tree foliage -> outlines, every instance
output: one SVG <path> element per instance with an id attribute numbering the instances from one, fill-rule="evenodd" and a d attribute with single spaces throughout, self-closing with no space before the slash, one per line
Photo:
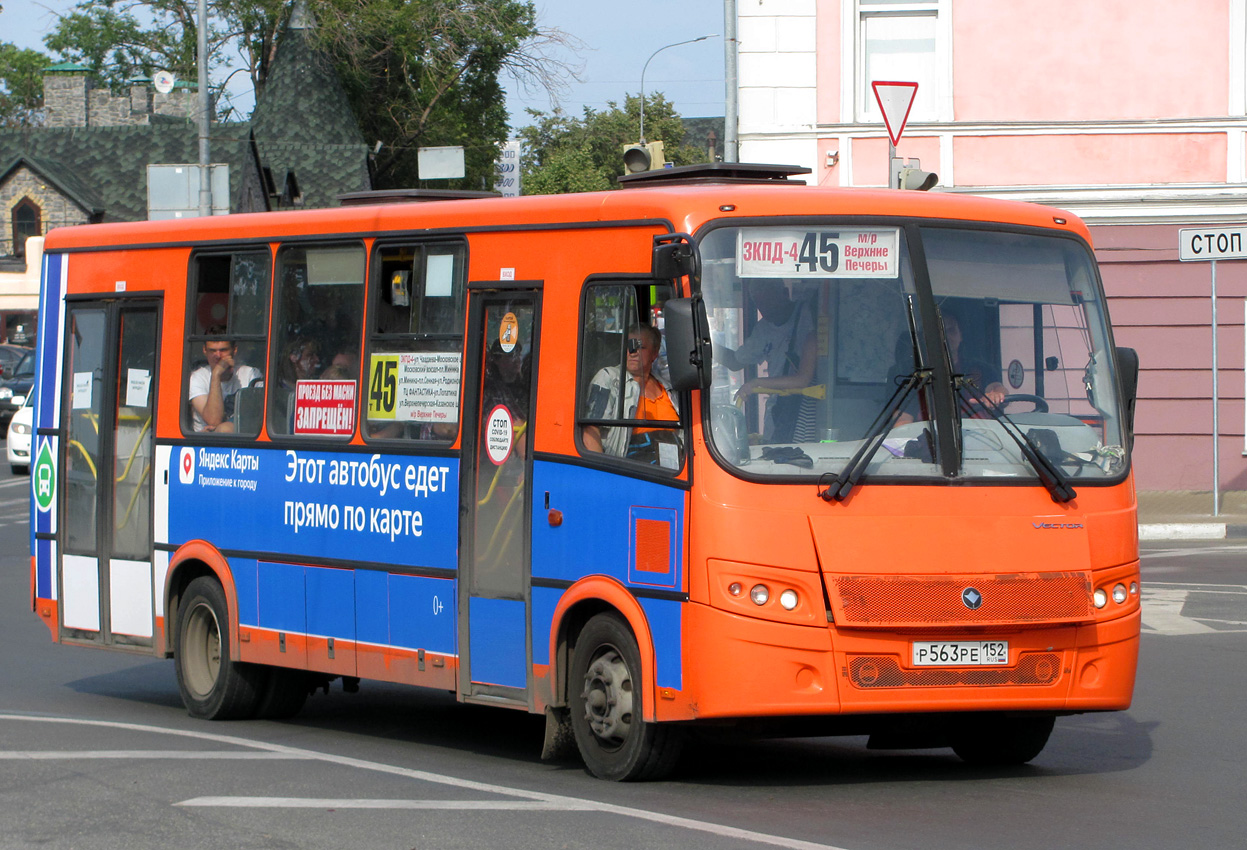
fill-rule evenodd
<path id="1" fill-rule="evenodd" d="M 135 77 L 150 77 L 158 70 L 167 70 L 181 80 L 198 80 L 197 53 L 198 29 L 196 0 L 82 0 L 68 13 L 62 16 L 44 42 L 47 47 L 66 59 L 86 66 L 93 83 L 119 90 Z M 207 37 L 209 76 L 223 69 L 227 62 L 238 63 L 247 71 L 257 94 L 262 90 L 280 33 L 292 9 L 292 0 L 209 0 Z"/>
<path id="2" fill-rule="evenodd" d="M 522 185 L 525 194 L 551 194 L 599 190 L 617 187 L 616 178 L 623 173 L 622 154 L 625 145 L 636 143 L 640 140 L 641 99 L 639 95 L 627 95 L 622 108 L 612 101 L 603 112 L 585 106 L 583 118 L 572 118 L 557 110 L 550 113 L 527 110 L 536 123 L 519 129 L 517 133 L 524 147 Z M 674 165 L 687 165 L 705 161 L 705 153 L 683 143 L 684 125 L 673 106 L 660 92 L 645 96 L 645 137 L 647 141 L 663 140 L 666 159 Z"/>
<path id="3" fill-rule="evenodd" d="M 0 41 L 0 127 L 36 126 L 42 122 L 43 104 L 42 70 L 52 63 L 46 55 L 34 50 L 19 48 L 10 43 Z"/>
<path id="4" fill-rule="evenodd" d="M 318 40 L 334 58 L 366 140 L 382 142 L 375 160 L 375 178 L 379 186 L 416 186 L 415 147 L 464 145 L 467 175 L 462 185 L 471 188 L 489 188 L 498 147 L 508 135 L 507 112 L 499 75 L 504 72 L 540 77 L 552 67 L 541 60 L 539 48 L 562 34 L 538 28 L 533 4 L 528 0 L 315 0 L 311 7 L 318 21 Z"/>
<path id="5" fill-rule="evenodd" d="M 554 57 L 552 48 L 576 48 L 580 44 L 558 29 L 538 27 L 532 0 L 303 0 L 315 23 L 316 43 L 332 57 L 367 141 L 382 143 L 374 162 L 377 188 L 416 186 L 416 149 L 422 146 L 464 145 L 468 177 L 461 184 L 475 189 L 490 185 L 498 147 L 509 135 L 504 93 L 498 79 L 501 73 L 513 74 L 527 88 L 535 86 L 556 94 L 577 71 L 566 62 Z M 196 0 L 80 0 L 44 41 L 49 49 L 88 68 L 95 83 L 121 89 L 134 77 L 149 77 L 158 69 L 168 70 L 181 79 L 197 79 Z M 224 68 L 241 60 L 259 99 L 295 0 L 209 0 L 209 76 L 219 79 Z"/>

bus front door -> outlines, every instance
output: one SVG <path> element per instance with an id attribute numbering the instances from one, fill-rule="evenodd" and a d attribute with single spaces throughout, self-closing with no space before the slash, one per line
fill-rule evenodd
<path id="1" fill-rule="evenodd" d="M 471 292 L 463 438 L 461 491 L 463 523 L 459 601 L 460 694 L 467 700 L 527 705 L 529 684 L 529 608 L 532 441 L 539 294 L 532 290 L 475 290 Z"/>
<path id="2" fill-rule="evenodd" d="M 74 301 L 68 306 L 65 363 L 60 391 L 63 438 L 57 487 L 61 500 L 59 543 L 60 636 L 64 640 L 120 646 L 151 647 L 153 638 L 152 471 L 159 303 L 151 300 Z"/>

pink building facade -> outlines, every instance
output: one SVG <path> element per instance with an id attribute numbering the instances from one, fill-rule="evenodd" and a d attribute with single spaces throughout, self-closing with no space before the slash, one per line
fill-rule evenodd
<path id="1" fill-rule="evenodd" d="M 1247 225 L 1247 0 L 904 0 L 738 0 L 739 160 L 794 163 L 811 167 L 810 183 L 851 187 L 887 184 L 889 142 L 869 83 L 874 80 L 916 81 L 920 86 L 897 154 L 940 174 L 935 191 L 961 192 L 1045 203 L 1075 212 L 1091 226 L 1119 344 L 1138 348 L 1142 364 L 1135 459 L 1138 487 L 1145 490 L 1212 490 L 1213 484 L 1211 265 L 1177 261 L 1180 229 Z M 1220 489 L 1247 490 L 1245 423 L 1247 260 L 1217 263 Z"/>

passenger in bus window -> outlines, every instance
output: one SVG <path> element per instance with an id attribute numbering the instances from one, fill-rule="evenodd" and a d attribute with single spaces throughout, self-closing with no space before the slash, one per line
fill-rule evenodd
<path id="1" fill-rule="evenodd" d="M 312 379 L 319 373 L 321 363 L 319 343 L 314 339 L 303 337 L 297 337 L 287 345 L 283 352 L 280 363 L 281 377 L 281 387 L 293 390 L 299 380 Z"/>
<path id="2" fill-rule="evenodd" d="M 767 374 L 748 380 L 737 393 L 738 402 L 755 394 L 767 394 L 763 428 L 763 443 L 807 442 L 817 440 L 815 398 L 797 392 L 775 393 L 774 390 L 793 391 L 812 387 L 814 380 L 817 360 L 815 318 L 805 302 L 791 300 L 785 280 L 767 280 L 749 281 L 745 286 L 746 296 L 761 316 L 741 346 L 735 350 L 724 347 L 715 350 L 714 357 L 732 371 L 766 362 Z"/>
<path id="3" fill-rule="evenodd" d="M 357 348 L 350 347 L 341 349 L 335 353 L 328 368 L 336 368 L 343 373 L 340 377 L 356 379 L 359 371 L 359 353 Z"/>
<path id="4" fill-rule="evenodd" d="M 505 405 L 514 416 L 516 411 L 527 412 L 529 395 L 531 360 L 517 345 L 506 351 L 498 340 L 494 340 L 487 351 L 486 362 L 486 373 L 484 383 L 483 412 L 487 414 L 498 404 Z"/>
<path id="5" fill-rule="evenodd" d="M 207 363 L 193 371 L 189 380 L 189 397 L 192 409 L 192 421 L 194 432 L 208 431 L 226 434 L 235 430 L 231 419 L 238 390 L 262 382 L 262 376 L 258 369 L 236 362 L 237 346 L 232 340 L 223 339 L 225 328 L 213 325 L 207 332 L 210 338 L 203 342 L 203 353 Z"/>
<path id="6" fill-rule="evenodd" d="M 630 328 L 627 340 L 626 379 L 617 365 L 605 366 L 596 373 L 588 390 L 587 419 L 606 419 L 620 417 L 620 392 L 623 396 L 622 418 L 656 420 L 676 425 L 680 419 L 677 403 L 669 385 L 650 371 L 661 347 L 661 333 L 652 326 L 636 324 Z M 682 453 L 681 436 L 676 428 L 612 427 L 590 425 L 583 427 L 582 436 L 585 446 L 591 450 L 619 457 L 627 457 L 675 469 L 680 467 Z"/>

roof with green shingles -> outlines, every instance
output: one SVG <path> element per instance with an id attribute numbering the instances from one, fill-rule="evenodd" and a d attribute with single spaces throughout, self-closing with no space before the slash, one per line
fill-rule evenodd
<path id="1" fill-rule="evenodd" d="M 295 173 L 304 196 L 304 207 L 321 207 L 335 205 L 337 195 L 349 190 L 342 187 L 351 184 L 357 185 L 360 191 L 371 188 L 367 167 L 367 147 L 353 115 L 352 106 L 325 54 L 313 48 L 309 29 L 290 27 L 284 36 L 250 123 L 263 163 L 270 168 L 279 190 L 288 170 Z"/>
<path id="2" fill-rule="evenodd" d="M 82 206 L 81 198 L 91 198 L 95 208 L 103 211 L 104 221 L 131 221 L 147 219 L 147 164 L 192 164 L 198 162 L 198 132 L 191 122 L 179 121 L 141 126 L 35 129 L 0 131 L 0 163 L 20 158 L 27 162 L 49 166 L 41 171 L 61 192 Z M 230 164 L 231 199 L 236 198 L 247 164 L 246 125 L 218 125 L 213 128 L 212 161 Z"/>
<path id="3" fill-rule="evenodd" d="M 281 43 L 266 86 L 250 122 L 215 124 L 211 127 L 210 159 L 230 166 L 231 205 L 235 203 L 253 161 L 248 143 L 253 132 L 262 165 L 270 168 L 279 191 L 289 170 L 294 172 L 303 193 L 303 207 L 336 206 L 338 194 L 369 190 L 368 152 L 339 81 L 326 60 L 312 47 L 306 29 L 289 29 Z M 0 129 L 0 181 L 21 161 L 31 165 L 79 205 L 103 211 L 105 221 L 143 220 L 147 217 L 147 164 L 193 164 L 198 162 L 198 131 L 193 121 L 152 115 L 150 125 L 106 127 Z M 71 62 L 47 70 L 71 71 Z"/>

